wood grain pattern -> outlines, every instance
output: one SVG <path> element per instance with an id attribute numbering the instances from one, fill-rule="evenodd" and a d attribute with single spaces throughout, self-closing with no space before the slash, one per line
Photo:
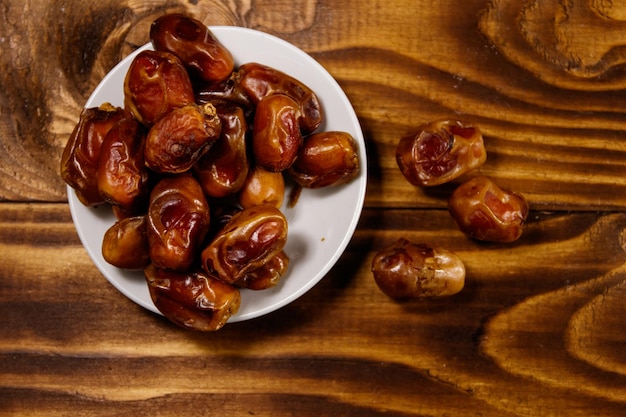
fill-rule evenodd
<path id="1" fill-rule="evenodd" d="M 3 205 L 0 233 L 3 254 L 10 250 L 13 259 L 2 258 L 0 308 L 4 331 L 0 332 L 1 413 L 43 414 L 47 403 L 71 413 L 86 410 L 105 414 L 168 407 L 168 415 L 183 415 L 195 404 L 206 401 L 221 412 L 314 415 L 320 410 L 348 415 L 421 415 L 458 415 L 471 410 L 471 415 L 559 415 L 560 408 L 567 407 L 568 415 L 617 415 L 624 410 L 624 334 L 621 329 L 623 314 L 624 251 L 621 242 L 626 226 L 625 214 L 544 215 L 535 217 L 523 241 L 509 248 L 477 244 L 459 235 L 445 212 L 437 210 L 414 212 L 386 210 L 383 222 L 380 210 L 367 209 L 362 221 L 376 226 L 359 230 L 340 262 L 320 284 L 299 300 L 265 318 L 229 325 L 214 335 L 175 331 L 170 324 L 121 297 L 93 267 L 76 236 L 64 205 Z M 375 250 L 400 236 L 447 245 L 462 257 L 468 269 L 468 286 L 459 296 L 440 300 L 394 303 L 377 290 L 368 269 Z M 15 242 L 16 228 L 32 231 Z M 67 256 L 56 256 L 61 243 Z"/>
<path id="2" fill-rule="evenodd" d="M 516 46 L 527 30 L 516 24 L 521 11 L 496 1 L 487 5 L 477 1 L 461 8 L 443 1 L 438 7 L 410 7 L 411 13 L 400 2 L 376 9 L 365 3 L 340 2 L 332 7 L 311 3 L 314 7 L 297 7 L 297 20 L 286 19 L 282 4 L 250 6 L 245 9 L 209 2 L 196 6 L 150 6 L 150 2 L 111 4 L 89 7 L 76 3 L 80 7 L 50 8 L 34 3 L 26 12 L 16 5 L 8 9 L 1 60 L 3 97 L 2 136 L 17 139 L 3 144 L 1 199 L 18 200 L 64 201 L 64 188 L 56 174 L 59 155 L 83 103 L 104 74 L 135 47 L 146 42 L 149 23 L 163 11 L 182 10 L 201 18 L 208 24 L 233 24 L 262 29 L 291 41 L 313 55 L 338 79 L 356 108 L 369 141 L 372 173 L 368 205 L 413 207 L 418 206 L 441 207 L 441 199 L 409 186 L 399 175 L 393 157 L 397 138 L 420 123 L 455 114 L 477 122 L 484 132 L 490 157 L 482 172 L 497 178 L 503 186 L 513 186 L 526 194 L 538 209 L 620 209 L 626 205 L 623 180 L 625 147 L 621 138 L 625 122 L 618 110 L 626 105 L 619 73 L 613 66 L 594 78 L 577 76 L 563 69 L 552 80 L 545 80 L 546 67 L 560 61 L 559 55 L 547 56 L 540 51 Z M 27 12 L 46 17 L 46 32 L 40 33 L 41 25 L 26 21 L 25 27 L 14 24 L 22 19 L 11 19 Z M 283 16 L 275 24 L 268 16 Z M 542 12 L 546 19 L 559 19 Z"/>
<path id="3" fill-rule="evenodd" d="M 127 0 L 49 2 L 6 0 L 0 10 L 0 416 L 28 415 L 305 416 L 620 416 L 626 414 L 626 145 L 625 6 L 619 2 L 570 0 L 523 1 L 379 1 Z M 66 190 L 58 174 L 59 158 L 84 102 L 105 73 L 136 47 L 146 42 L 148 25 L 157 15 L 173 11 L 188 13 L 211 25 L 235 25 L 260 29 L 291 42 L 311 54 L 339 81 L 356 109 L 365 134 L 370 168 L 365 210 L 347 251 L 321 283 L 295 302 L 267 316 L 227 326 L 214 334 L 183 332 L 122 296 L 96 269 L 77 237 L 66 201 Z M 512 245 L 480 244 L 461 235 L 444 207 L 454 184 L 430 189 L 416 189 L 403 179 L 393 159 L 398 137 L 425 121 L 452 116 L 470 119 L 482 127 L 489 161 L 478 171 L 526 195 L 533 209 L 523 238 Z M 396 303 L 376 289 L 369 267 L 375 252 L 400 237 L 440 244 L 456 252 L 467 265 L 467 285 L 459 295 L 446 299 Z"/>

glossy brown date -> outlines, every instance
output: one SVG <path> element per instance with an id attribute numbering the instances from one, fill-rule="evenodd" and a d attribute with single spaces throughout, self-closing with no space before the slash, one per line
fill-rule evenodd
<path id="1" fill-rule="evenodd" d="M 457 187 L 450 197 L 448 203 L 449 211 L 461 231 L 471 237 L 478 240 L 503 243 L 513 242 L 520 238 L 529 212 L 529 205 L 523 195 L 507 190 L 503 190 L 488 177 L 480 176 L 471 179 Z"/>
<path id="2" fill-rule="evenodd" d="M 239 309 L 241 301 L 241 295 L 237 288 L 214 278 L 200 270 L 187 272 L 178 272 L 159 269 L 151 265 L 144 270 L 151 298 L 157 309 L 168 319 L 174 323 L 186 329 L 200 331 L 212 331 L 219 330 Z"/>
<path id="3" fill-rule="evenodd" d="M 296 160 L 289 170 L 291 177 L 300 185 L 307 188 L 319 188 L 347 183 L 359 174 L 359 161 L 356 142 L 348 132 L 331 131 L 313 134 L 305 138 Z"/>
<path id="4" fill-rule="evenodd" d="M 160 173 L 180 173 L 188 171 L 209 149 L 219 138 L 221 130 L 221 122 L 213 105 L 207 104 L 201 106 L 191 104 L 172 110 L 151 127 L 147 135 L 145 149 L 145 161 L 147 166 L 154 171 Z"/>
<path id="5" fill-rule="evenodd" d="M 304 134 L 313 132 L 320 126 L 323 120 L 323 113 L 321 105 L 318 98 L 312 89 L 300 81 L 289 75 L 271 67 L 257 63 L 253 62 L 241 65 L 235 73 L 234 78 L 244 90 L 250 98 L 254 104 L 258 104 L 261 100 L 270 95 L 279 94 L 286 95 L 295 101 L 299 110 L 298 123 Z"/>
<path id="6" fill-rule="evenodd" d="M 61 177 L 69 186 L 73 188 L 78 199 L 86 206 L 93 206 L 103 203 L 104 199 L 100 194 L 98 187 L 97 175 L 99 163 L 100 148 L 108 132 L 122 119 L 130 118 L 130 114 L 119 107 L 115 107 L 108 103 L 104 103 L 99 107 L 87 108 L 82 111 L 77 124 L 72 132 L 62 155 L 60 169 Z"/>
<path id="7" fill-rule="evenodd" d="M 377 252 L 373 259 L 371 268 L 376 284 L 387 296 L 397 299 L 405 299 L 449 296 L 460 292 L 464 286 L 465 280 L 465 267 L 461 259 L 454 253 L 435 245 L 413 243 L 401 237 L 397 242 Z"/>
<path id="8" fill-rule="evenodd" d="M 252 114 L 255 106 L 244 90 L 234 77 L 230 77 L 223 81 L 212 83 L 198 83 L 194 86 L 196 98 L 196 102 L 199 104 L 211 103 L 218 107 L 239 107 L 243 109 L 246 117 Z"/>
<path id="9" fill-rule="evenodd" d="M 401 172 L 410 183 L 417 186 L 430 186 L 439 185 L 450 181 L 482 165 L 486 160 L 486 153 L 481 132 L 477 126 L 462 121 L 445 119 L 437 121 L 420 126 L 417 130 L 401 138 L 397 145 L 396 152 L 396 160 Z"/>
<path id="10" fill-rule="evenodd" d="M 175 176 L 165 177 L 158 182 L 151 193 L 147 216 L 147 230 L 150 249 L 150 257 L 155 265 L 160 268 L 182 271 L 188 270 L 196 261 L 201 248 L 201 244 L 209 229 L 210 221 L 210 214 L 209 207 L 201 187 L 190 174 L 180 174 Z"/>
<path id="11" fill-rule="evenodd" d="M 146 216 L 142 215 L 140 216 L 128 217 L 117 221 L 104 234 L 102 245 L 102 254 L 105 261 L 119 268 L 130 270 L 142 270 L 151 264 L 148 242 Z"/>
<path id="12" fill-rule="evenodd" d="M 258 104 L 255 111 L 252 134 L 252 147 L 256 163 L 271 172 L 280 172 L 289 168 L 293 163 L 302 145 L 303 139 L 298 123 L 299 111 L 296 101 L 281 93 L 264 97 Z"/>
<path id="13" fill-rule="evenodd" d="M 215 275 L 225 282 L 234 283 L 243 277 L 246 273 L 259 268 L 281 251 L 286 243 L 288 228 L 286 217 L 279 210 L 271 206 L 256 206 L 236 213 L 202 252 L 201 257 L 203 267 L 208 274 Z"/>
<path id="14" fill-rule="evenodd" d="M 239 204 L 244 208 L 248 208 L 261 205 L 270 205 L 277 208 L 280 208 L 284 199 L 285 189 L 285 182 L 282 172 L 270 172 L 257 165 L 252 167 L 238 195 Z"/>
<path id="15" fill-rule="evenodd" d="M 245 182 L 249 169 L 246 140 L 248 128 L 243 110 L 238 107 L 218 107 L 217 113 L 221 123 L 221 130 L 220 137 L 211 148 L 192 168 L 194 174 L 200 183 L 205 193 L 210 197 L 219 198 L 237 193 Z"/>
<path id="16" fill-rule="evenodd" d="M 262 266 L 245 274 L 233 284 L 239 287 L 245 288 L 256 291 L 268 289 L 276 286 L 288 269 L 289 262 L 289 258 L 285 252 L 281 251 Z"/>
<path id="17" fill-rule="evenodd" d="M 121 120 L 108 132 L 100 148 L 97 175 L 98 189 L 101 195 L 107 202 L 120 207 L 123 211 L 132 212 L 139 209 L 145 205 L 149 192 L 149 172 L 145 164 L 144 153 L 146 132 L 144 128 L 136 119 L 129 117 Z"/>
<path id="18" fill-rule="evenodd" d="M 234 60 L 230 52 L 217 38 L 208 27 L 198 20 L 181 14 L 173 13 L 161 16 L 152 23 L 150 30 L 150 37 L 155 49 L 172 53 L 179 57 L 193 75 L 199 76 L 202 80 L 219 82 L 229 77 L 234 68 Z"/>
<path id="19" fill-rule="evenodd" d="M 124 82 L 124 106 L 143 124 L 149 128 L 171 110 L 194 102 L 195 97 L 189 74 L 179 58 L 168 52 L 160 51 L 144 50 L 134 58 L 126 74 Z"/>

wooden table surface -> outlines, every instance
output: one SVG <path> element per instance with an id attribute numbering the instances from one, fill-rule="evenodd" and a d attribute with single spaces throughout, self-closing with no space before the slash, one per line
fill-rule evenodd
<path id="1" fill-rule="evenodd" d="M 57 2 L 3 0 L 0 16 L 0 415 L 265 416 L 626 416 L 626 6 L 623 2 L 567 0 L 317 1 L 74 1 Z M 307 51 L 337 79 L 356 109 L 365 135 L 369 167 L 365 207 L 354 237 L 338 263 L 318 285 L 292 304 L 261 318 L 227 325 L 216 333 L 196 333 L 183 330 L 125 298 L 99 273 L 82 246 L 71 219 L 65 188 L 58 172 L 61 152 L 87 98 L 104 74 L 131 51 L 148 40 L 147 28 L 156 16 L 173 11 L 187 13 L 210 25 L 246 26 L 276 35 Z M 404 181 L 394 160 L 398 138 L 417 125 L 442 117 L 457 117 L 474 121 L 483 131 L 489 159 L 479 172 L 527 196 L 532 209 L 524 235 L 516 244 L 484 244 L 468 239 L 457 230 L 445 207 L 450 187 L 421 190 Z M 466 287 L 459 295 L 443 299 L 399 303 L 388 298 L 377 289 L 369 268 L 375 252 L 401 237 L 444 245 L 462 257 L 467 269 Z"/>

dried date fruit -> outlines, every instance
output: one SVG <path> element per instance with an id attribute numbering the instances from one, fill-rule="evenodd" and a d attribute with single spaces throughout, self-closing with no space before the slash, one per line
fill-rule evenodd
<path id="1" fill-rule="evenodd" d="M 178 13 L 170 13 L 157 18 L 152 24 L 150 30 L 150 37 L 155 49 L 172 53 L 179 57 L 191 73 L 206 81 L 219 82 L 229 77 L 234 68 L 234 60 L 232 54 L 217 38 L 208 27 L 198 20 Z"/>
<path id="2" fill-rule="evenodd" d="M 401 138 L 396 149 L 396 160 L 401 172 L 410 183 L 417 186 L 431 186 L 443 184 L 481 166 L 486 160 L 486 153 L 481 132 L 477 126 L 463 121 L 446 119 L 437 121 L 420 126 L 417 130 Z"/>
<path id="3" fill-rule="evenodd" d="M 103 203 L 104 199 L 100 194 L 97 181 L 97 174 L 99 162 L 100 149 L 107 134 L 121 119 L 129 118 L 130 114 L 119 107 L 115 107 L 107 102 L 98 107 L 86 108 L 81 112 L 78 123 L 73 130 L 67 143 L 62 156 L 60 170 L 62 179 L 73 188 L 77 197 L 81 203 L 87 206 L 93 206 Z"/>
<path id="4" fill-rule="evenodd" d="M 279 94 L 287 95 L 295 101 L 299 110 L 299 115 L 298 122 L 300 127 L 305 134 L 315 131 L 321 124 L 323 120 L 323 113 L 321 105 L 318 98 L 312 89 L 300 81 L 289 75 L 274 68 L 254 62 L 250 62 L 240 66 L 235 73 L 235 79 L 251 99 L 254 104 L 258 104 L 261 100 L 270 95 Z"/>
<path id="5" fill-rule="evenodd" d="M 285 252 L 286 251 L 281 251 L 259 268 L 248 272 L 235 282 L 234 285 L 256 291 L 268 289 L 276 286 L 282 277 L 287 271 L 289 263 L 289 258 Z"/>
<path id="6" fill-rule="evenodd" d="M 151 127 L 147 135 L 145 150 L 145 161 L 147 166 L 155 172 L 164 173 L 180 173 L 188 171 L 209 149 L 219 138 L 221 130 L 221 122 L 213 105 L 207 104 L 201 106 L 191 104 L 172 110 Z"/>
<path id="7" fill-rule="evenodd" d="M 291 177 L 300 185 L 307 188 L 319 188 L 347 183 L 358 175 L 359 169 L 359 162 L 356 142 L 348 132 L 330 131 L 317 133 L 304 138 L 304 142 L 294 163 L 289 170 Z"/>
<path id="8" fill-rule="evenodd" d="M 124 80 L 124 106 L 145 126 L 150 127 L 165 115 L 175 108 L 187 105 L 195 102 L 195 96 L 188 72 L 179 58 L 168 52 L 160 51 L 144 50 L 133 59 Z"/>
<path id="9" fill-rule="evenodd" d="M 233 283 L 239 280 L 248 272 L 259 268 L 281 251 L 286 243 L 288 228 L 287 221 L 284 215 L 276 207 L 265 205 L 267 206 L 256 206 L 242 211 L 234 215 L 203 251 L 201 255 L 202 265 L 206 272 L 217 277 L 227 283 Z"/>
<path id="10" fill-rule="evenodd" d="M 101 195 L 107 202 L 119 207 L 126 212 L 134 212 L 146 203 L 149 192 L 149 172 L 145 164 L 144 156 L 145 140 L 145 129 L 136 119 L 128 117 L 121 120 L 109 130 L 100 148 L 97 175 L 98 189 Z"/>
<path id="11" fill-rule="evenodd" d="M 461 231 L 471 237 L 478 240 L 503 243 L 513 242 L 521 237 L 529 210 L 529 205 L 523 195 L 507 190 L 503 190 L 488 177 L 480 176 L 471 179 L 457 187 L 450 197 L 448 203 L 450 213 Z"/>
<path id="12" fill-rule="evenodd" d="M 210 197 L 219 198 L 237 193 L 243 185 L 249 172 L 249 164 L 247 154 L 246 140 L 248 128 L 243 110 L 238 107 L 221 107 L 216 110 L 221 123 L 221 130 L 220 137 L 211 148 L 192 168 L 194 174 L 200 183 L 205 193 Z"/>
<path id="13" fill-rule="evenodd" d="M 435 245 L 413 243 L 401 237 L 392 245 L 376 253 L 373 259 L 371 268 L 376 284 L 387 296 L 397 299 L 405 299 L 449 296 L 460 292 L 464 286 L 465 280 L 465 266 L 461 259 L 454 253 Z"/>
<path id="14" fill-rule="evenodd" d="M 225 80 L 220 82 L 207 83 L 197 82 L 194 88 L 197 104 L 211 103 L 217 107 L 226 107 L 233 106 L 242 108 L 247 118 L 253 111 L 255 106 L 242 87 L 237 81 L 233 75 Z"/>
<path id="15" fill-rule="evenodd" d="M 252 147 L 256 163 L 269 171 L 280 172 L 289 168 L 293 163 L 303 142 L 303 138 L 298 124 L 299 110 L 295 101 L 286 95 L 276 94 L 263 98 L 257 105 L 254 117 L 252 136 Z"/>
<path id="16" fill-rule="evenodd" d="M 210 210 L 202 189 L 195 179 L 190 174 L 180 174 L 175 176 L 165 177 L 158 182 L 151 193 L 147 216 L 147 227 L 151 261 L 159 268 L 183 271 L 188 270 L 197 260 L 204 239 L 209 229 L 210 221 Z"/>
<path id="17" fill-rule="evenodd" d="M 142 215 L 140 216 L 128 217 L 117 221 L 104 234 L 102 246 L 102 254 L 105 261 L 119 268 L 130 270 L 142 270 L 151 264 L 148 242 L 146 216 Z"/>
<path id="18" fill-rule="evenodd" d="M 200 331 L 212 331 L 219 330 L 239 309 L 241 301 L 241 295 L 237 288 L 214 278 L 200 270 L 196 270 L 188 272 L 178 272 L 159 269 L 151 265 L 144 270 L 151 298 L 157 309 L 167 318 L 174 323 L 186 329 Z"/>
<path id="19" fill-rule="evenodd" d="M 271 205 L 277 208 L 281 207 L 284 198 L 285 190 L 285 182 L 282 172 L 270 172 L 259 166 L 253 166 L 248 175 L 238 195 L 240 204 L 244 208 L 248 208 L 261 205 Z"/>

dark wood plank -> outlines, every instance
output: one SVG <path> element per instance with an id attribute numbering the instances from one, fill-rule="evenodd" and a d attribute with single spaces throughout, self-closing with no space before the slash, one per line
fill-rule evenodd
<path id="1" fill-rule="evenodd" d="M 80 245 L 65 204 L 2 204 L 0 228 L 0 315 L 4 321 L 0 333 L 0 413 L 44 414 L 47 403 L 73 413 L 83 408 L 103 416 L 118 411 L 132 414 L 139 408 L 174 415 L 184 414 L 193 404 L 205 403 L 233 413 L 313 415 L 321 410 L 347 415 L 361 414 L 422 415 L 462 414 L 469 409 L 472 415 L 559 415 L 564 408 L 571 415 L 613 416 L 624 410 L 623 318 L 624 258 L 623 242 L 626 215 L 593 213 L 569 214 L 536 214 L 521 242 L 507 247 L 474 243 L 457 232 L 445 210 L 366 210 L 360 226 L 345 255 L 322 282 L 299 300 L 268 316 L 242 323 L 234 323 L 213 334 L 199 334 L 179 330 L 162 318 L 145 311 L 117 292 L 97 271 Z M 446 245 L 460 255 L 468 268 L 467 287 L 455 298 L 401 303 L 390 300 L 377 289 L 369 269 L 374 252 L 401 236 Z M 16 242 L 16 229 L 25 231 Z"/>
<path id="2" fill-rule="evenodd" d="M 409 185 L 401 176 L 395 163 L 395 146 L 400 137 L 422 123 L 443 117 L 461 117 L 476 122 L 483 130 L 488 149 L 488 162 L 479 172 L 493 176 L 502 185 L 523 192 L 537 209 L 618 210 L 626 207 L 624 181 L 626 146 L 623 139 L 624 121 L 619 109 L 625 106 L 623 75 L 616 69 L 620 56 L 610 48 L 619 46 L 617 38 L 593 44 L 581 43 L 573 29 L 588 21 L 582 36 L 604 39 L 611 30 L 611 9 L 600 14 L 586 6 L 553 0 L 543 8 L 524 1 L 513 7 L 501 1 L 439 2 L 436 6 L 402 2 L 376 7 L 366 2 L 304 2 L 299 6 L 255 3 L 239 8 L 215 2 L 193 5 L 181 3 L 170 7 L 138 3 L 132 8 L 109 2 L 88 6 L 79 2 L 61 9 L 33 3 L 30 12 L 42 17 L 36 23 L 20 18 L 23 3 L 10 1 L 0 35 L 12 43 L 0 58 L 3 70 L 0 85 L 3 91 L 0 136 L 5 151 L 0 155 L 0 199 L 65 201 L 65 190 L 57 174 L 59 156 L 84 102 L 106 71 L 138 45 L 148 42 L 148 24 L 160 13 L 177 10 L 192 14 L 209 24 L 239 25 L 265 30 L 296 44 L 319 60 L 343 86 L 358 113 L 366 134 L 371 168 L 367 205 L 390 207 L 442 207 L 445 203 L 445 190 L 422 191 Z M 568 21 L 559 18 L 569 7 L 577 12 Z M 563 45 L 550 45 L 550 36 L 561 36 Z M 284 15 L 284 6 L 299 10 L 298 15 Z M 580 61 L 580 71 L 571 63 Z"/>

